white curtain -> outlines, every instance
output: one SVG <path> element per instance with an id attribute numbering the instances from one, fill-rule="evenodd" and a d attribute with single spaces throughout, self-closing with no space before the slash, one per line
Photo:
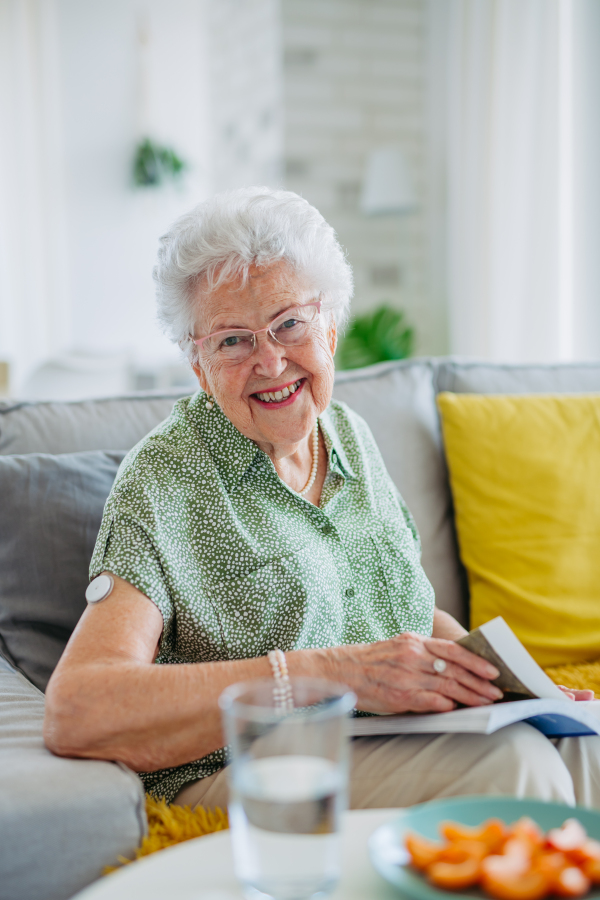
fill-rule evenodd
<path id="1" fill-rule="evenodd" d="M 437 94 L 437 111 L 445 117 L 445 274 L 449 311 L 450 346 L 453 353 L 500 361 L 548 361 L 600 355 L 600 343 L 581 339 L 590 332 L 586 321 L 594 313 L 595 303 L 583 303 L 582 292 L 597 296 L 600 280 L 589 277 L 584 285 L 580 276 L 587 266 L 576 238 L 583 211 L 576 197 L 580 124 L 591 116 L 600 125 L 597 86 L 587 93 L 588 116 L 578 116 L 577 105 L 590 76 L 582 71 L 581 41 L 587 33 L 589 58 L 600 51 L 598 28 L 594 39 L 589 36 L 590 17 L 582 14 L 588 0 L 432 0 L 431 11 L 437 32 L 445 34 L 446 42 L 437 41 L 443 52 L 432 60 L 433 87 Z M 586 197 L 587 213 L 600 222 L 600 197 Z"/>
<path id="2" fill-rule="evenodd" d="M 573 127 L 574 132 L 573 153 L 574 182 L 573 187 L 573 292 L 574 296 L 573 333 L 574 354 L 578 357 L 600 359 L 600 43 L 600 2 L 596 0 L 575 0 L 573 12 Z"/>
<path id="3" fill-rule="evenodd" d="M 0 357 L 10 363 L 12 385 L 19 385 L 38 362 L 51 355 L 56 355 L 70 342 L 65 238 L 64 189 L 60 140 L 61 128 L 58 82 L 58 48 L 55 0 L 0 0 Z"/>

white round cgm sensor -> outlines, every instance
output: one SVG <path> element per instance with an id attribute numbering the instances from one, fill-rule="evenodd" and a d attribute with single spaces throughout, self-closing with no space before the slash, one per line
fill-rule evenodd
<path id="1" fill-rule="evenodd" d="M 104 574 L 98 576 L 92 580 L 84 594 L 88 603 L 95 603 L 105 599 L 112 592 L 114 585 L 114 581 L 111 576 Z"/>

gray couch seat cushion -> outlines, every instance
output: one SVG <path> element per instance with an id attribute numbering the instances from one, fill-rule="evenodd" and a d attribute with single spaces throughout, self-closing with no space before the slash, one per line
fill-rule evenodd
<path id="1" fill-rule="evenodd" d="M 124 452 L 91 451 L 61 455 L 33 454 L 0 457 L 0 632 L 0 653 L 43 691 L 70 635 L 85 607 L 84 593 L 88 583 L 88 569 L 105 503 Z"/>
<path id="2" fill-rule="evenodd" d="M 6 900 L 65 900 L 101 875 L 105 865 L 115 865 L 119 855 L 131 856 L 146 832 L 143 789 L 140 779 L 126 767 L 103 761 L 66 759 L 53 756 L 44 746 L 42 736 L 44 696 L 20 674 L 0 658 L 0 835 L 0 896 Z"/>
<path id="3" fill-rule="evenodd" d="M 130 449 L 153 428 L 169 415 L 176 399 L 189 394 L 189 390 L 181 390 L 164 393 L 142 393 L 119 397 L 95 400 L 66 402 L 0 402 L 0 455 L 10 454 L 49 453 L 55 454 L 89 450 L 113 450 Z"/>
<path id="4" fill-rule="evenodd" d="M 434 361 L 424 359 L 379 364 L 365 369 L 337 373 L 334 390 L 334 397 L 345 402 L 365 419 L 371 428 L 391 477 L 403 496 L 415 519 L 422 540 L 422 565 L 436 593 L 436 604 L 466 625 L 466 586 L 458 558 L 450 492 L 435 401 L 434 384 L 436 368 Z"/>

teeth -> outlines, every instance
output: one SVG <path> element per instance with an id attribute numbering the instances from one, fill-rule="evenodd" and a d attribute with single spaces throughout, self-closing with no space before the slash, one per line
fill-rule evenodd
<path id="1" fill-rule="evenodd" d="M 284 387 L 281 391 L 271 392 L 266 392 L 258 393 L 257 395 L 260 400 L 264 402 L 279 402 L 284 399 L 286 399 L 298 389 L 301 383 L 301 379 L 288 387 Z"/>

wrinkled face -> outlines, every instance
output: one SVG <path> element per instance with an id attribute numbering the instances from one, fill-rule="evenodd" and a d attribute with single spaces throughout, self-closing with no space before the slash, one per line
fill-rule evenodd
<path id="1" fill-rule="evenodd" d="M 310 434 L 316 419 L 328 406 L 332 394 L 334 370 L 333 356 L 336 339 L 335 324 L 329 325 L 327 314 L 322 312 L 312 340 L 300 346 L 284 346 L 276 342 L 265 332 L 259 335 L 254 353 L 246 360 L 234 366 L 226 366 L 214 356 L 204 356 L 201 349 L 198 364 L 193 366 L 202 388 L 214 397 L 224 413 L 239 431 L 265 449 L 267 445 L 290 450 Z M 318 299 L 302 287 L 283 262 L 264 268 L 251 267 L 247 285 L 225 284 L 199 303 L 194 336 L 198 338 L 229 328 L 245 328 L 256 331 L 270 324 L 275 317 L 289 309 Z M 266 402 L 257 395 L 284 391 L 284 398 L 279 402 Z M 286 397 L 284 389 L 297 388 Z"/>

